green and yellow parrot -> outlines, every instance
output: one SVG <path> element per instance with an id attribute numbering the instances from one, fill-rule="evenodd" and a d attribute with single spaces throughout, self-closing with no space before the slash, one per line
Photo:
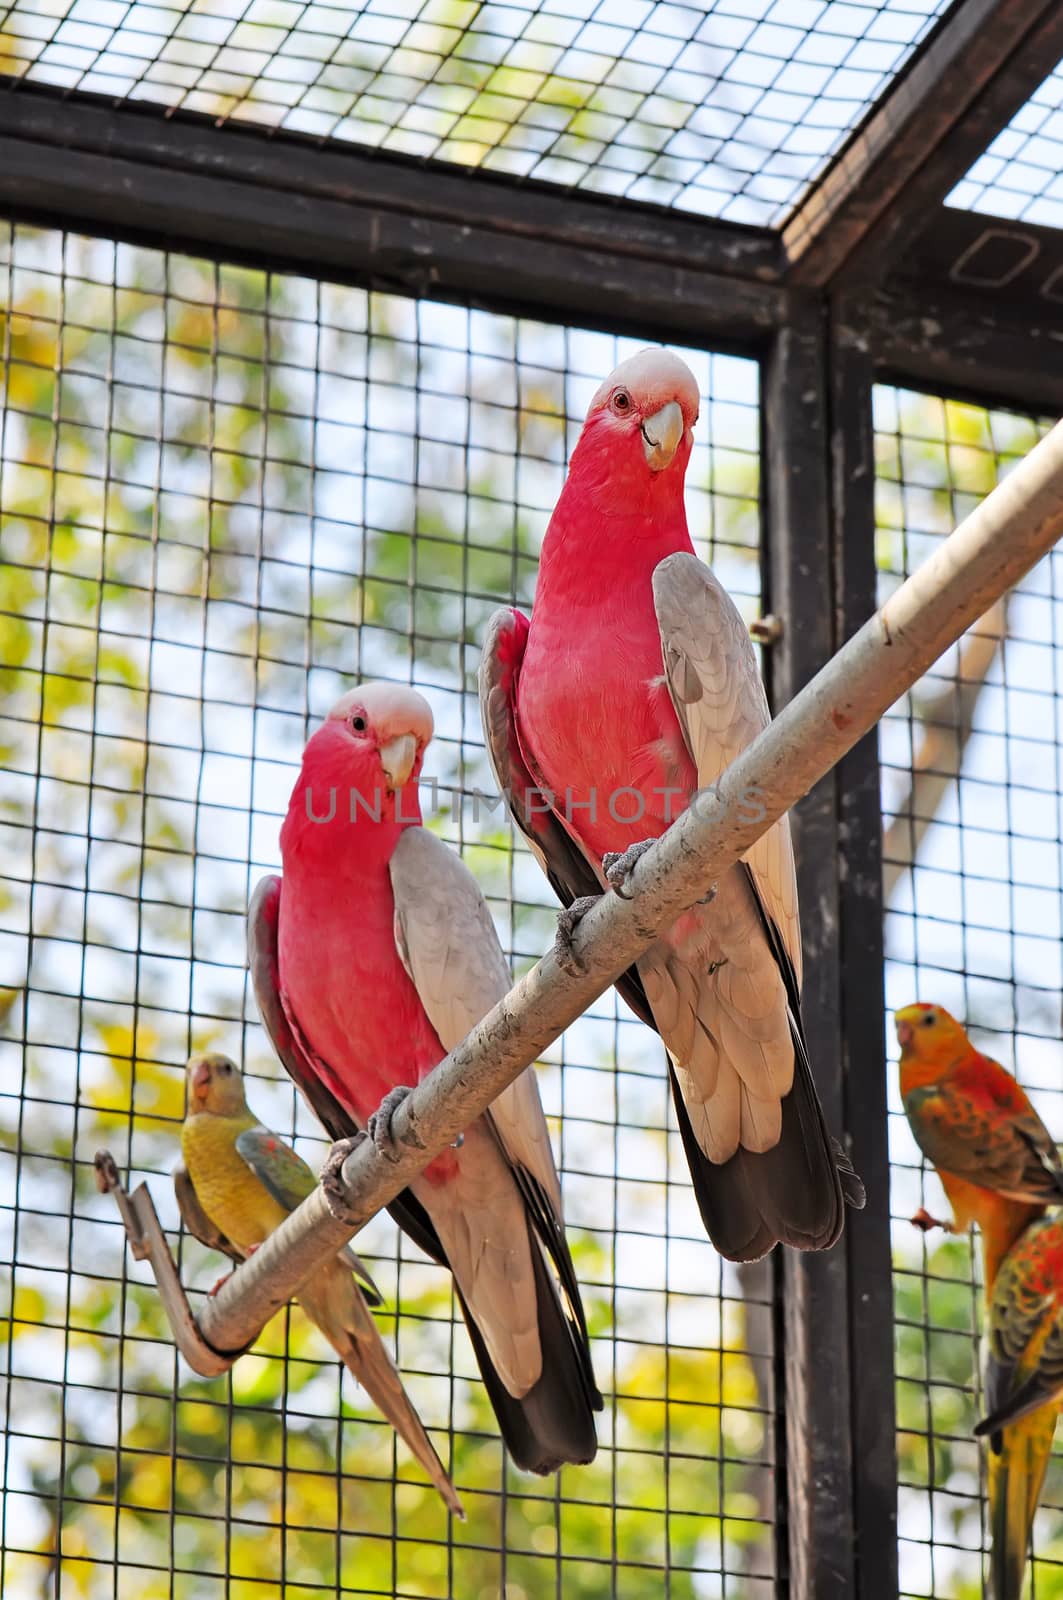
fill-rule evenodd
<path id="1" fill-rule="evenodd" d="M 240 1069 L 223 1054 L 194 1056 L 187 1065 L 188 1110 L 181 1134 L 183 1162 L 174 1172 L 175 1191 L 185 1227 L 200 1241 L 239 1262 L 246 1259 L 314 1189 L 316 1180 L 310 1168 L 289 1146 L 259 1123 L 247 1104 Z M 347 1247 L 303 1285 L 297 1298 L 305 1311 L 421 1463 L 449 1508 L 463 1517 L 460 1500 L 405 1390 L 366 1303 L 379 1305 L 382 1301 L 363 1262 Z"/>
<path id="2" fill-rule="evenodd" d="M 1057 1213 L 1031 1223 L 1011 1247 L 999 1270 L 989 1304 L 986 1378 L 987 1416 L 974 1431 L 988 1440 L 991 1523 L 991 1572 L 989 1593 L 993 1600 L 1020 1600 L 1027 1547 L 1052 1445 L 1057 1417 L 1063 1403 L 1063 1218 Z"/>

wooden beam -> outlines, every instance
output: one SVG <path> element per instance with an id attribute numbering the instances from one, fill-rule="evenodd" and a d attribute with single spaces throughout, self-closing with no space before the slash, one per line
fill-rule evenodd
<path id="1" fill-rule="evenodd" d="M 1063 321 L 1063 230 L 942 206 L 931 223 L 906 252 L 893 275 L 901 283 L 932 292 L 937 299 L 952 297 L 963 307 L 979 300 L 985 310 L 1036 320 L 1052 317 Z"/>
<path id="2" fill-rule="evenodd" d="M 527 184 L 453 166 L 429 165 L 293 136 L 215 125 L 205 118 L 161 115 L 158 108 L 113 105 L 84 95 L 68 99 L 21 83 L 16 92 L 0 92 L 0 210 L 15 217 L 287 271 L 601 326 L 619 324 L 655 336 L 728 345 L 763 339 L 782 317 L 786 297 L 776 283 L 781 257 L 778 238 L 766 231 Z"/>
<path id="3" fill-rule="evenodd" d="M 932 283 L 899 280 L 863 299 L 851 330 L 873 354 L 877 376 L 979 404 L 1001 404 L 1054 417 L 1063 416 L 1063 322 L 1058 307 L 1030 305 L 1020 293 L 1012 310 L 1007 311 L 983 296 L 936 292 Z"/>

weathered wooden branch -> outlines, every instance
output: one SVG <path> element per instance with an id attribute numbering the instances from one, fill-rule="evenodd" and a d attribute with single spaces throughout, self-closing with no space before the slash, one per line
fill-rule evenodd
<path id="1" fill-rule="evenodd" d="M 114 1194 L 125 1228 L 128 1241 L 136 1260 L 149 1260 L 177 1347 L 195 1372 L 206 1377 L 219 1376 L 229 1369 L 235 1356 L 219 1354 L 204 1341 L 180 1281 L 177 1269 L 147 1186 L 142 1183 L 130 1196 L 122 1185 L 114 1158 L 109 1151 L 101 1150 L 95 1155 L 96 1182 L 101 1192 Z"/>

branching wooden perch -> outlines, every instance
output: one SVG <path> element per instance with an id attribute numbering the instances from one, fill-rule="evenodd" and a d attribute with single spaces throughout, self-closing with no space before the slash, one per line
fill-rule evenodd
<path id="1" fill-rule="evenodd" d="M 444 1149 L 687 908 L 780 817 L 808 792 L 950 646 L 1063 536 L 1063 423 L 1057 425 L 791 702 L 721 778 L 714 791 L 701 796 L 639 861 L 629 884 L 630 900 L 608 892 L 580 923 L 573 940 L 577 964 L 566 971 L 550 951 L 404 1101 L 392 1121 L 398 1154 L 392 1161 L 364 1138 L 344 1161 L 338 1183 L 316 1189 L 203 1308 L 195 1335 L 225 1366 L 239 1354 L 324 1260 L 331 1256 Z M 183 1318 L 163 1256 L 144 1243 L 145 1212 L 138 1192 L 131 1202 L 144 1252 L 161 1273 L 160 1286 Z"/>
<path id="2" fill-rule="evenodd" d="M 101 1192 L 114 1194 L 125 1227 L 127 1238 L 135 1258 L 149 1261 L 178 1349 L 195 1372 L 206 1377 L 219 1376 L 232 1365 L 235 1355 L 221 1355 L 204 1341 L 180 1281 L 177 1269 L 147 1186 L 141 1183 L 131 1196 L 123 1189 L 115 1161 L 109 1151 L 98 1151 L 94 1160 L 97 1185 Z"/>

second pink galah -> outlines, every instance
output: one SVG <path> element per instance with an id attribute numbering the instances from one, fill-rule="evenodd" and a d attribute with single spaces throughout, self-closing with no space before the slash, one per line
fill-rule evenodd
<path id="1" fill-rule="evenodd" d="M 647 841 L 659 836 L 700 789 L 710 788 L 735 756 L 768 722 L 768 710 L 747 631 L 731 599 L 693 552 L 684 509 L 684 481 L 699 404 L 698 386 L 686 365 L 668 352 L 647 349 L 621 364 L 595 393 L 546 535 L 531 620 L 510 609 L 495 614 L 480 667 L 485 733 L 498 778 L 520 825 L 559 896 L 575 913 L 611 883 L 620 892 Z M 693 907 L 619 980 L 618 987 L 637 1014 L 659 1031 L 667 1048 L 676 1113 L 703 1221 L 720 1253 L 737 1260 L 757 1259 L 779 1241 L 809 1250 L 829 1247 L 841 1233 L 845 1200 L 862 1205 L 863 1187 L 828 1133 L 807 1058 L 800 1008 L 802 953 L 791 837 L 784 817 L 720 880 L 712 902 Z M 562 920 L 561 937 L 571 936 L 573 915 Z"/>
<path id="2" fill-rule="evenodd" d="M 484 899 L 461 859 L 421 825 L 417 782 L 434 725 L 428 703 L 412 689 L 381 683 L 362 685 L 339 700 L 308 744 L 281 835 L 283 878 L 269 877 L 258 887 L 249 910 L 249 958 L 258 1005 L 277 1052 L 334 1140 L 368 1129 L 386 1152 L 395 1100 L 428 1073 L 510 989 L 510 974 Z M 560 1187 L 534 1073 L 529 1067 L 465 1133 L 459 1145 L 437 1156 L 389 1209 L 418 1245 L 452 1272 L 478 1363 L 509 1451 L 518 1466 L 540 1474 L 593 1459 L 597 1445 L 592 1411 L 600 1408 L 580 1293 L 564 1233 Z"/>

